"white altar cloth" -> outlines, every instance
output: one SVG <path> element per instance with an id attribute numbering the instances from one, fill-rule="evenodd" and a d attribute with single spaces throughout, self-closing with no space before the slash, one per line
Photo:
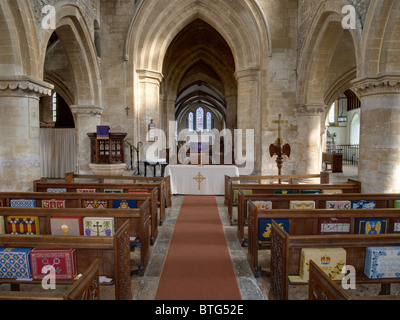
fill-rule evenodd
<path id="1" fill-rule="evenodd" d="M 203 166 L 197 165 L 168 165 L 165 169 L 165 176 L 170 176 L 171 182 L 171 194 L 190 195 L 225 195 L 225 175 L 233 177 L 239 176 L 239 168 L 233 165 L 207 165 Z"/>

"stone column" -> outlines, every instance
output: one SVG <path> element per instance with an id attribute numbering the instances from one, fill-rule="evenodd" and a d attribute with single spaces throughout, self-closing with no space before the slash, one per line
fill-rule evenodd
<path id="1" fill-rule="evenodd" d="M 39 102 L 41 96 L 51 96 L 52 86 L 39 80 L 35 80 L 30 78 L 15 77 L 14 79 L 8 80 L 0 79 L 0 191 L 7 192 L 15 191 L 28 192 L 33 191 L 33 181 L 41 178 L 40 141 Z"/>
<path id="2" fill-rule="evenodd" d="M 236 94 L 232 95 L 226 96 L 226 105 L 227 109 L 226 122 L 226 128 L 232 130 L 237 127 L 237 118 L 238 120 L 237 106 L 238 98 Z"/>
<path id="3" fill-rule="evenodd" d="M 317 104 L 307 104 L 296 109 L 297 119 L 297 130 L 298 134 L 297 139 L 297 148 L 298 152 L 296 164 L 296 170 L 297 174 L 319 174 L 321 171 L 322 151 L 321 146 L 321 117 L 324 110 L 325 106 Z"/>
<path id="4" fill-rule="evenodd" d="M 147 141 L 148 126 L 152 119 L 154 120 L 155 128 L 160 129 L 162 128 L 164 119 L 163 120 L 162 111 L 160 107 L 160 85 L 163 78 L 161 73 L 144 69 L 141 69 L 137 71 L 139 79 L 139 96 L 137 112 L 138 120 L 137 124 L 138 128 L 137 132 L 139 141 L 143 143 L 142 153 L 140 154 L 141 159 L 146 158 L 146 151 L 152 143 Z"/>
<path id="5" fill-rule="evenodd" d="M 78 174 L 93 174 L 89 166 L 91 158 L 90 153 L 90 140 L 87 134 L 92 133 L 97 131 L 97 126 L 101 125 L 101 116 L 103 112 L 102 108 L 95 106 L 79 106 L 75 105 L 70 107 L 72 112 L 74 115 L 77 133 L 77 167 Z"/>
<path id="6" fill-rule="evenodd" d="M 400 77 L 386 75 L 373 79 L 369 78 L 359 80 L 354 83 L 355 90 L 360 94 L 361 98 L 360 156 L 359 161 L 359 177 L 362 184 L 363 193 L 396 193 L 400 192 Z"/>
<path id="7" fill-rule="evenodd" d="M 249 69 L 247 70 L 240 71 L 235 74 L 238 86 L 237 107 L 237 128 L 243 130 L 243 154 L 246 155 L 246 149 L 249 149 L 246 145 L 246 129 L 254 129 L 254 151 L 255 159 L 253 159 L 254 163 L 254 169 L 251 175 L 261 175 L 261 113 L 260 100 L 259 77 L 259 69 Z"/>

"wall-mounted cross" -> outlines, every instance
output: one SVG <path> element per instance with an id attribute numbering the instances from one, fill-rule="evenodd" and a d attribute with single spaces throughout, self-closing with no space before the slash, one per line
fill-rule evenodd
<path id="1" fill-rule="evenodd" d="M 199 172 L 197 176 L 192 179 L 198 182 L 198 189 L 200 192 L 201 188 L 201 184 L 205 179 L 206 181 L 206 178 L 202 176 L 200 172 Z"/>

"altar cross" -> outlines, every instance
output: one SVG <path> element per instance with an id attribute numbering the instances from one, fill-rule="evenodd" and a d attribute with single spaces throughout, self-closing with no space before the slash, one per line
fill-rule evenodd
<path id="1" fill-rule="evenodd" d="M 198 182 L 198 189 L 200 192 L 201 188 L 201 184 L 205 179 L 206 181 L 206 178 L 202 176 L 200 172 L 199 172 L 197 176 L 192 179 Z"/>

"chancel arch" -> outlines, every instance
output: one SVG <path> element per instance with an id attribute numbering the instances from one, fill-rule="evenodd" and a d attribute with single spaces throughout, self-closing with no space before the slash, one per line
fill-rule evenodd
<path id="1" fill-rule="evenodd" d="M 256 171 L 261 172 L 261 119 L 258 115 L 262 113 L 261 102 L 259 98 L 261 82 L 260 71 L 272 51 L 270 31 L 265 15 L 256 1 L 251 0 L 241 1 L 212 1 L 206 0 L 196 1 L 192 0 L 186 1 L 177 0 L 166 2 L 143 0 L 139 6 L 132 20 L 125 43 L 125 60 L 133 68 L 134 80 L 134 89 L 137 94 L 133 94 L 135 113 L 139 119 L 135 134 L 138 140 L 145 141 L 144 132 L 151 119 L 162 129 L 168 132 L 169 122 L 176 120 L 175 106 L 180 84 L 184 74 L 196 63 L 204 62 L 217 73 L 223 84 L 226 103 L 226 126 L 230 128 L 253 129 L 256 143 Z M 179 39 L 192 30 L 193 25 L 200 25 L 218 36 L 211 37 L 215 48 L 205 42 L 196 45 L 192 51 L 187 51 L 181 60 L 172 62 L 180 64 L 178 69 L 170 68 L 168 56 L 177 51 L 171 50 Z M 221 48 L 229 53 L 229 57 L 226 61 L 214 53 Z M 242 112 L 243 117 L 237 118 L 237 112 Z M 236 110 L 239 104 L 242 110 Z M 215 42 L 216 38 L 223 40 Z"/>

